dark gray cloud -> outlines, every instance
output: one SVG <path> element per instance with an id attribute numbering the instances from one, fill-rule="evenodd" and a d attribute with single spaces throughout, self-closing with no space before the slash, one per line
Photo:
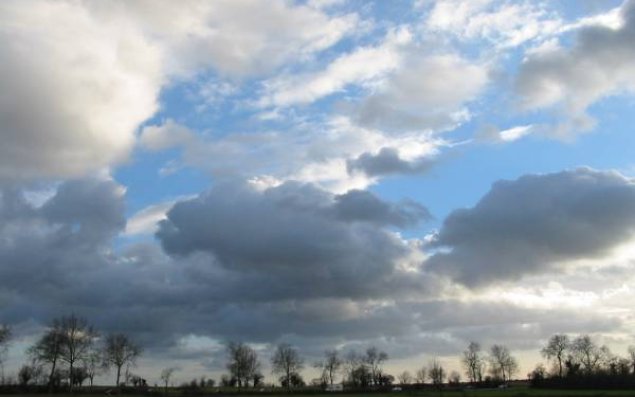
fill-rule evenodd
<path id="1" fill-rule="evenodd" d="M 393 225 L 397 227 L 403 227 L 414 226 L 423 220 L 431 219 L 431 215 L 425 207 L 418 203 L 410 200 L 406 200 L 397 204 L 390 203 L 383 201 L 373 194 L 367 191 L 359 190 L 352 190 L 344 194 L 335 197 L 335 202 L 332 208 L 332 212 L 338 219 L 350 221 L 361 221 L 375 223 L 381 225 Z"/>
<path id="2" fill-rule="evenodd" d="M 17 189 L 3 191 L 0 210 L 0 275 L 4 283 L 0 289 L 2 318 L 15 324 L 35 318 L 42 323 L 70 311 L 87 317 L 105 332 L 114 329 L 132 333 L 148 347 L 159 346 L 189 334 L 211 335 L 222 338 L 234 335 L 261 341 L 273 340 L 287 331 L 307 333 L 313 321 L 334 321 L 355 314 L 353 302 L 430 291 L 437 287 L 420 273 L 405 272 L 397 266 L 416 250 L 385 228 L 411 225 L 428 215 L 425 208 L 412 202 L 397 204 L 384 202 L 370 193 L 355 191 L 337 196 L 308 185 L 290 183 L 264 191 L 258 191 L 244 185 L 218 186 L 197 198 L 177 203 L 158 232 L 171 257 L 155 243 L 135 244 L 112 252 L 113 237 L 125 227 L 123 189 L 112 181 L 79 180 L 65 183 L 42 206 L 35 206 Z M 290 318 L 288 325 L 280 318 Z"/>
<path id="3" fill-rule="evenodd" d="M 19 190 L 4 190 L 0 204 L 0 318 L 23 328 L 72 312 L 86 317 L 103 332 L 125 331 L 146 347 L 146 355 L 157 359 L 196 360 L 217 369 L 223 353 L 184 345 L 184 340 L 193 336 L 267 343 L 293 340 L 307 356 L 318 357 L 324 349 L 337 345 L 356 350 L 375 343 L 395 357 L 408 357 L 419 353 L 450 354 L 464 347 L 468 339 L 507 341 L 511 347 L 526 347 L 528 338 L 539 338 L 556 331 L 582 332 L 588 329 L 603 331 L 619 329 L 621 321 L 609 313 L 583 313 L 565 309 L 531 309 L 513 304 L 440 298 L 448 285 L 448 280 L 412 267 L 405 271 L 402 262 L 418 263 L 418 248 L 405 243 L 387 229 L 410 225 L 428 214 L 418 203 L 387 203 L 367 192 L 353 191 L 337 196 L 309 185 L 290 183 L 262 191 L 243 185 L 219 185 L 195 198 L 177 203 L 158 232 L 168 254 L 155 242 L 137 243 L 111 251 L 113 234 L 124 229 L 122 188 L 112 181 L 81 180 L 63 184 L 41 207 L 30 203 Z M 574 173 L 579 179 L 595 181 L 595 185 L 614 186 L 624 179 L 614 174 L 585 170 Z M 505 336 L 502 330 L 521 332 L 526 338 Z M 582 198 L 577 198 L 581 208 L 589 207 Z M 619 208 L 616 198 L 609 203 Z"/>
<path id="4" fill-rule="evenodd" d="M 423 353 L 434 355 L 459 353 L 471 340 L 478 340 L 484 344 L 504 343 L 513 348 L 538 348 L 540 342 L 556 332 L 578 333 L 583 332 L 610 332 L 620 328 L 622 320 L 614 314 L 582 311 L 568 308 L 553 308 L 549 309 L 525 307 L 504 301 L 480 300 L 458 300 L 446 298 L 418 301 L 368 302 L 360 305 L 360 310 L 365 314 L 347 318 L 318 318 L 303 314 L 302 307 L 297 307 L 297 312 L 280 310 L 271 311 L 273 317 L 262 323 L 265 331 L 277 329 L 274 324 L 279 321 L 288 325 L 288 334 L 305 339 L 308 351 L 318 354 L 326 347 L 340 345 L 345 350 L 373 344 L 384 348 L 395 358 L 409 357 Z M 326 306 L 335 307 L 334 302 L 322 302 Z M 259 311 L 257 307 L 244 310 Z"/>
<path id="5" fill-rule="evenodd" d="M 88 239 L 99 242 L 108 242 L 108 237 L 112 237 L 124 228 L 126 223 L 123 196 L 123 188 L 111 181 L 85 180 L 68 181 L 61 185 L 54 196 L 39 210 L 45 219 L 54 224 L 62 226 L 69 233 L 74 233 L 84 239 Z"/>
<path id="6" fill-rule="evenodd" d="M 494 184 L 491 189 L 473 208 L 456 210 L 447 217 L 433 246 L 447 250 L 437 253 L 428 260 L 425 265 L 428 270 L 447 275 L 460 282 L 470 285 L 488 284 L 502 280 L 516 280 L 526 274 L 548 271 L 558 267 L 559 262 L 583 258 L 595 258 L 606 254 L 614 247 L 632 237 L 635 230 L 635 183 L 615 172 L 604 172 L 583 168 L 577 170 L 541 175 L 528 175 L 513 181 L 500 181 Z"/>
<path id="7" fill-rule="evenodd" d="M 63 295 L 66 291 L 57 287 L 73 279 L 76 269 L 93 269 L 100 261 L 91 260 L 98 256 L 98 251 L 111 242 L 111 238 L 125 226 L 124 208 L 121 188 L 114 181 L 104 180 L 80 180 L 63 183 L 58 189 L 56 194 L 40 207 L 32 206 L 20 191 L 6 189 L 1 192 L 0 209 L 0 261 L 2 265 L 0 269 L 1 278 L 6 281 L 8 287 L 30 283 L 39 287 L 33 293 L 48 292 L 49 288 L 59 295 Z M 58 265 L 64 267 L 63 271 L 57 268 Z"/>
<path id="8" fill-rule="evenodd" d="M 407 202 L 397 204 L 384 202 L 370 193 L 354 191 L 337 196 L 306 184 L 286 183 L 280 186 L 263 191 L 256 190 L 249 186 L 231 184 L 218 186 L 196 198 L 178 203 L 168 212 L 166 220 L 160 223 L 157 236 L 166 252 L 176 257 L 187 257 L 194 253 L 204 253 L 213 256 L 218 269 L 229 280 L 236 278 L 244 285 L 252 286 L 245 289 L 241 299 L 259 299 L 274 300 L 295 298 L 348 297 L 377 297 L 415 291 L 424 291 L 428 288 L 420 273 L 410 274 L 398 269 L 398 264 L 406 261 L 416 248 L 411 247 L 385 227 L 410 226 L 429 216 L 427 210 L 419 204 Z"/>
<path id="9" fill-rule="evenodd" d="M 405 160 L 400 157 L 399 153 L 396 149 L 384 147 L 376 154 L 368 153 L 364 153 L 355 159 L 347 160 L 347 168 L 349 173 L 362 172 L 371 177 L 383 176 L 397 174 L 416 174 L 428 171 L 434 164 L 433 160 L 425 158 L 412 161 Z"/>
<path id="10" fill-rule="evenodd" d="M 561 105 L 565 118 L 559 124 L 551 126 L 545 133 L 565 140 L 592 128 L 595 122 L 585 111 L 593 103 L 607 96 L 635 91 L 635 48 L 632 44 L 635 40 L 635 1 L 625 1 L 621 7 L 620 14 L 623 24 L 618 27 L 595 25 L 585 26 L 577 30 L 571 47 L 539 52 L 528 55 L 527 59 L 521 66 L 516 81 L 516 91 L 521 98 L 522 108 L 533 109 L 557 105 Z"/>
<path id="11" fill-rule="evenodd" d="M 318 279 L 331 279 L 368 274 L 388 276 L 394 269 L 394 262 L 408 253 L 403 244 L 395 236 L 376 226 L 410 224 L 428 215 L 424 208 L 415 204 L 398 205 L 385 203 L 369 193 L 353 192 L 335 197 L 310 185 L 287 183 L 261 192 L 245 186 L 227 185 L 217 187 L 195 199 L 177 203 L 167 214 L 167 220 L 161 222 L 157 235 L 167 253 L 183 255 L 198 251 L 210 252 L 227 268 L 248 268 L 254 271 L 287 268 L 291 273 L 310 274 Z M 378 209 L 379 213 L 370 213 L 374 209 Z"/>

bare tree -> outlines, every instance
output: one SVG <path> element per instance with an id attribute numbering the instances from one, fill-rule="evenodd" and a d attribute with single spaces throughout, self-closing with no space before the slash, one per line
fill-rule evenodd
<path id="1" fill-rule="evenodd" d="M 169 383 L 171 378 L 173 374 L 176 370 L 176 368 L 172 367 L 168 368 L 163 369 L 160 375 L 160 379 L 164 382 L 164 389 L 165 395 L 167 395 Z"/>
<path id="2" fill-rule="evenodd" d="M 518 364 L 515 358 L 510 353 L 509 349 L 504 346 L 495 344 L 491 347 L 489 359 L 492 373 L 493 376 L 497 378 L 501 378 L 503 382 L 509 380 L 518 369 Z"/>
<path id="3" fill-rule="evenodd" d="M 20 385 L 24 386 L 28 386 L 28 384 L 32 381 L 36 382 L 40 375 L 42 371 L 42 367 L 37 361 L 33 360 L 30 364 L 26 364 L 22 366 L 18 373 L 18 378 Z"/>
<path id="4" fill-rule="evenodd" d="M 570 349 L 574 359 L 581 365 L 583 370 L 588 374 L 591 374 L 598 370 L 602 363 L 610 357 L 610 352 L 607 346 L 603 346 L 601 347 L 596 344 L 589 335 L 580 335 L 572 341 Z"/>
<path id="5" fill-rule="evenodd" d="M 435 386 L 439 387 L 443 384 L 446 374 L 444 369 L 441 364 L 437 359 L 433 359 L 429 365 L 428 371 L 428 375 L 431 381 Z"/>
<path id="6" fill-rule="evenodd" d="M 47 330 L 33 346 L 29 348 L 28 353 L 33 359 L 40 363 L 51 367 L 50 368 L 48 378 L 48 383 L 49 391 L 51 391 L 57 379 L 57 365 L 61 358 L 65 336 L 62 330 L 60 320 L 58 319 L 54 319 L 51 325 Z"/>
<path id="7" fill-rule="evenodd" d="M 260 363 L 255 350 L 246 344 L 239 342 L 229 342 L 227 345 L 227 349 L 228 359 L 227 368 L 231 375 L 231 376 L 235 378 L 239 387 L 248 386 L 250 381 L 254 380 L 254 387 L 257 382 L 256 380 L 260 374 Z"/>
<path id="8" fill-rule="evenodd" d="M 448 382 L 451 384 L 452 384 L 456 385 L 460 383 L 461 377 L 460 373 L 457 371 L 452 371 L 449 376 L 448 378 Z"/>
<path id="9" fill-rule="evenodd" d="M 105 342 L 103 355 L 105 366 L 114 366 L 116 369 L 116 387 L 120 389 L 120 382 L 121 370 L 124 365 L 130 364 L 134 364 L 136 359 L 140 356 L 142 350 L 139 346 L 129 339 L 126 335 L 120 333 L 118 334 L 112 334 L 108 335 Z"/>
<path id="10" fill-rule="evenodd" d="M 417 383 L 422 384 L 423 384 L 426 382 L 427 378 L 427 371 L 425 367 L 420 367 L 422 368 L 418 369 L 415 376 Z"/>
<path id="11" fill-rule="evenodd" d="M 629 356 L 630 364 L 632 368 L 632 373 L 635 374 L 635 346 L 632 345 L 628 347 L 628 352 Z"/>
<path id="12" fill-rule="evenodd" d="M 1 325 L 0 328 L 0 378 L 1 384 L 4 384 L 4 363 L 8 350 L 8 346 L 12 333 L 10 328 L 6 325 Z"/>
<path id="13" fill-rule="evenodd" d="M 59 322 L 62 338 L 61 360 L 67 362 L 69 366 L 69 381 L 70 391 L 72 394 L 73 388 L 73 373 L 75 365 L 89 353 L 97 334 L 84 317 L 78 317 L 73 314 L 66 317 L 62 317 Z"/>
<path id="14" fill-rule="evenodd" d="M 336 376 L 343 364 L 342 358 L 340 360 L 339 354 L 337 350 L 328 350 L 324 352 L 325 357 L 324 360 L 316 363 L 315 367 L 322 370 L 322 377 L 327 384 L 333 385 Z"/>
<path id="15" fill-rule="evenodd" d="M 610 375 L 613 376 L 627 376 L 630 372 L 630 360 L 628 359 L 611 354 L 606 358 L 605 363 Z"/>
<path id="16" fill-rule="evenodd" d="M 92 350 L 81 362 L 86 370 L 86 374 L 89 380 L 91 389 L 93 386 L 94 378 L 104 366 L 104 358 L 100 352 L 96 350 Z"/>
<path id="17" fill-rule="evenodd" d="M 372 346 L 366 350 L 366 354 L 363 361 L 367 364 L 371 374 L 372 380 L 374 385 L 378 385 L 381 384 L 382 374 L 382 366 L 384 362 L 388 359 L 387 353 L 378 350 L 376 347 Z"/>
<path id="18" fill-rule="evenodd" d="M 398 379 L 401 385 L 411 384 L 413 378 L 409 371 L 405 370 L 407 371 L 404 371 L 398 375 Z"/>
<path id="19" fill-rule="evenodd" d="M 274 354 L 271 360 L 272 367 L 274 373 L 283 374 L 281 383 L 285 383 L 288 389 L 291 389 L 292 381 L 294 375 L 299 376 L 299 372 L 303 369 L 304 363 L 297 350 L 290 345 L 284 343 L 278 345 Z"/>
<path id="20" fill-rule="evenodd" d="M 85 367 L 79 366 L 81 367 L 76 367 L 73 372 L 72 379 L 72 384 L 81 387 L 85 381 L 88 377 L 88 375 L 87 371 Z"/>
<path id="21" fill-rule="evenodd" d="M 561 377 L 563 376 L 563 366 L 565 358 L 565 355 L 570 346 L 570 342 L 568 336 L 565 334 L 556 334 L 551 337 L 548 341 L 546 346 L 541 350 L 541 354 L 546 358 L 550 360 L 553 359 L 555 360 L 558 366 L 558 376 Z"/>
<path id="22" fill-rule="evenodd" d="M 348 382 L 355 384 L 354 379 L 355 381 L 355 374 L 360 365 L 363 365 L 362 358 L 356 351 L 352 350 L 346 353 L 345 358 L 343 362 L 344 370 Z"/>
<path id="23" fill-rule="evenodd" d="M 547 372 L 546 368 L 545 368 L 544 364 L 540 363 L 536 365 L 536 367 L 528 374 L 528 378 L 533 381 L 537 381 L 545 379 Z"/>
<path id="24" fill-rule="evenodd" d="M 463 350 L 461 361 L 464 367 L 470 382 L 474 383 L 482 380 L 482 375 L 484 364 L 484 359 L 482 355 L 480 345 L 476 342 L 470 342 L 468 347 L 464 352 Z"/>

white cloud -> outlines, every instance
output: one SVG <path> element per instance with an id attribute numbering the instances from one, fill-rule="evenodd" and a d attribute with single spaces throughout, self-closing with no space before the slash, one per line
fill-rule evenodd
<path id="1" fill-rule="evenodd" d="M 151 205 L 135 213 L 127 220 L 126 227 L 123 233 L 125 236 L 150 235 L 155 233 L 158 228 L 158 222 L 166 218 L 167 211 L 180 199 L 186 199 L 186 197 L 180 197 L 182 198 L 167 201 Z"/>
<path id="2" fill-rule="evenodd" d="M 621 6 L 620 15 L 623 22 L 619 28 L 597 25 L 584 26 L 576 30 L 573 45 L 569 48 L 556 47 L 551 50 L 531 53 L 522 64 L 516 80 L 516 91 L 520 98 L 521 109 L 530 110 L 557 107 L 563 117 L 559 123 L 550 127 L 548 134 L 561 139 L 570 139 L 578 134 L 591 130 L 597 122 L 585 111 L 594 103 L 608 96 L 635 92 L 635 50 L 632 44 L 635 39 L 635 2 L 627 1 Z"/>
<path id="3" fill-rule="evenodd" d="M 527 135 L 531 132 L 532 126 L 530 125 L 520 126 L 514 127 L 504 130 L 499 133 L 501 141 L 509 142 L 514 141 L 523 137 Z"/>
<path id="4" fill-rule="evenodd" d="M 471 113 L 463 106 L 468 102 L 475 99 L 489 81 L 487 65 L 465 59 L 459 55 L 451 53 L 445 54 L 422 55 L 423 50 L 411 49 L 411 55 L 402 68 L 396 72 L 373 94 L 364 99 L 356 112 L 356 119 L 359 124 L 368 128 L 375 128 L 387 131 L 436 131 L 453 128 L 469 119 Z"/>
<path id="5" fill-rule="evenodd" d="M 167 149 L 179 145 L 196 144 L 197 138 L 193 132 L 186 127 L 175 122 L 171 118 L 159 125 L 151 125 L 143 128 L 140 137 L 139 142 L 141 146 L 149 150 L 156 151 Z"/>
<path id="6" fill-rule="evenodd" d="M 482 128 L 476 135 L 476 139 L 492 143 L 497 143 L 512 142 L 522 138 L 532 133 L 535 129 L 534 125 L 524 125 L 516 126 L 502 130 L 493 125 L 489 125 Z"/>
<path id="7" fill-rule="evenodd" d="M 5 1 L 0 6 L 0 115 L 3 121 L 0 131 L 0 178 L 28 178 L 74 176 L 97 170 L 124 159 L 132 146 L 136 127 L 156 111 L 159 88 L 163 82 L 159 51 L 139 33 L 138 27 L 126 20 L 99 20 L 78 2 L 34 2 L 25 7 L 23 2 Z"/>
<path id="8" fill-rule="evenodd" d="M 328 48 L 353 31 L 359 18 L 354 14 L 331 17 L 318 9 L 281 0 L 263 2 L 255 0 L 222 0 L 210 2 L 197 0 L 174 1 L 160 0 L 156 1 L 119 2 L 117 7 L 105 7 L 98 4 L 92 7 L 105 14 L 132 16 L 143 28 L 149 36 L 153 37 L 165 50 L 165 62 L 170 73 L 180 75 L 189 75 L 199 70 L 212 67 L 223 75 L 238 77 L 268 72 L 291 59 L 308 58 L 314 53 Z"/>
<path id="9" fill-rule="evenodd" d="M 307 5 L 311 6 L 311 7 L 319 9 L 323 9 L 340 5 L 344 4 L 347 0 L 308 0 Z"/>
<path id="10" fill-rule="evenodd" d="M 325 70 L 313 73 L 285 76 L 264 82 L 267 93 L 260 101 L 260 106 L 286 106 L 310 103 L 329 95 L 343 90 L 350 84 L 360 85 L 369 84 L 380 79 L 390 72 L 398 68 L 401 62 L 401 51 L 403 46 L 413 39 L 408 29 L 402 28 L 389 33 L 384 41 L 380 45 L 372 47 L 361 47 L 348 54 L 342 55 L 329 64 Z"/>
<path id="11" fill-rule="evenodd" d="M 508 2 L 489 0 L 440 0 L 435 3 L 428 15 L 426 21 L 426 28 L 434 32 L 450 33 L 464 40 L 484 39 L 494 43 L 500 48 L 517 46 L 531 40 L 541 39 L 557 32 L 561 27 L 563 23 L 560 18 L 547 11 L 543 5 L 525 1 Z"/>
<path id="12" fill-rule="evenodd" d="M 271 71 L 290 59 L 302 61 L 331 46 L 353 30 L 357 23 L 357 15 L 330 16 L 317 9 L 280 0 L 264 2 L 250 0 L 205 2 L 201 1 L 117 1 L 113 2 L 35 1 L 26 6 L 23 2 L 9 0 L 0 4 L 0 109 L 2 145 L 0 149 L 0 178 L 53 178 L 84 175 L 125 161 L 134 144 L 136 128 L 157 112 L 159 93 L 167 83 L 192 77 L 211 68 L 221 75 L 237 78 Z"/>
<path id="13" fill-rule="evenodd" d="M 582 17 L 572 23 L 566 24 L 560 29 L 560 33 L 586 27 L 594 27 L 592 26 L 610 28 L 616 30 L 622 28 L 624 23 L 621 13 L 621 5 L 606 12 L 594 15 Z"/>
<path id="14" fill-rule="evenodd" d="M 576 309 L 588 309 L 598 303 L 598 294 L 592 291 L 577 290 L 564 287 L 561 283 L 554 281 L 549 281 L 546 285 L 526 287 L 527 286 L 518 286 L 501 288 L 497 287 L 490 289 L 482 295 L 485 300 L 498 301 L 503 300 L 525 308 L 533 308 L 548 309 L 556 307 Z"/>
<path id="15" fill-rule="evenodd" d="M 169 119 L 161 124 L 147 126 L 141 131 L 140 145 L 147 150 L 158 151 L 173 148 L 181 149 L 182 164 L 201 168 L 218 179 L 239 178 L 253 181 L 258 185 L 268 186 L 291 180 L 314 183 L 327 190 L 340 193 L 352 189 L 363 189 L 378 181 L 378 177 L 359 173 L 351 173 L 348 160 L 354 159 L 365 153 L 376 153 L 387 147 L 396 150 L 404 161 L 414 162 L 435 157 L 449 142 L 425 133 L 405 133 L 398 136 L 387 135 L 380 131 L 357 126 L 345 117 L 335 117 L 327 122 L 314 125 L 305 124 L 282 133 L 272 132 L 236 133 L 216 139 L 199 135 L 188 128 Z M 181 164 L 170 161 L 164 168 L 171 171 Z"/>

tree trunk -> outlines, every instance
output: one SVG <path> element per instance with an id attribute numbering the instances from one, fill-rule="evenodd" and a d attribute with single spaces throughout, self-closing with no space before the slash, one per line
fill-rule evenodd
<path id="1" fill-rule="evenodd" d="M 290 370 L 291 369 L 287 368 L 287 390 L 290 391 L 291 387 L 291 385 Z"/>
<path id="2" fill-rule="evenodd" d="M 117 389 L 119 394 L 121 393 L 120 382 L 120 380 L 121 366 L 117 366 L 116 386 Z"/>
<path id="3" fill-rule="evenodd" d="M 48 384 L 49 392 L 52 392 L 53 390 L 53 379 L 55 372 L 57 359 L 54 359 L 52 363 L 51 371 L 49 376 L 49 380 Z"/>
<path id="4" fill-rule="evenodd" d="M 69 393 L 72 394 L 73 392 L 73 361 L 70 361 L 69 376 L 69 387 L 70 385 Z"/>

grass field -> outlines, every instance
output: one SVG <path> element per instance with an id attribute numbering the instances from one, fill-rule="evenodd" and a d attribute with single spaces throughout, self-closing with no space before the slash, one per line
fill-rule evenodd
<path id="1" fill-rule="evenodd" d="M 342 394 L 341 397 L 395 397 L 399 396 L 408 397 L 507 397 L 551 397 L 611 397 L 613 396 L 618 397 L 631 396 L 635 397 L 635 390 L 556 390 L 540 389 L 518 388 L 511 388 L 509 389 L 489 389 L 454 391 L 445 391 L 441 392 L 429 390 L 417 392 L 400 392 L 381 394 Z M 313 397 L 334 397 L 332 393 L 331 394 L 310 395 Z M 289 397 L 293 395 L 281 395 L 275 397 Z M 299 397 L 302 395 L 297 395 L 293 397 Z"/>
<path id="2" fill-rule="evenodd" d="M 621 397 L 630 396 L 635 397 L 635 390 L 556 390 L 540 389 L 518 388 L 512 388 L 508 389 L 489 389 L 454 391 L 433 391 L 431 390 L 412 392 L 374 393 L 364 394 L 335 394 L 331 393 L 303 395 L 304 394 L 290 394 L 268 395 L 268 397 L 353 397 L 397 397 L 401 396 L 406 397 L 533 397 L 597 397 Z"/>
<path id="3" fill-rule="evenodd" d="M 564 390 L 534 389 L 522 387 L 516 387 L 507 389 L 482 389 L 464 390 L 460 391 L 456 390 L 445 390 L 441 392 L 430 390 L 406 392 L 378 393 L 359 394 L 347 393 L 301 394 L 288 393 L 272 394 L 262 394 L 267 397 L 400 397 L 513 397 L 614 397 L 635 396 L 635 390 Z M 95 397 L 101 394 L 53 394 L 54 397 Z M 216 393 L 207 395 L 197 395 L 201 397 L 208 396 L 230 396 L 234 397 L 242 395 L 238 393 Z M 38 397 L 47 396 L 47 394 L 14 394 L 6 396 L 27 397 Z M 167 397 L 184 397 L 188 395 L 172 390 L 171 390 Z M 126 397 L 145 397 L 144 395 L 140 395 L 122 394 Z M 244 395 L 252 397 L 258 394 L 253 393 Z"/>

